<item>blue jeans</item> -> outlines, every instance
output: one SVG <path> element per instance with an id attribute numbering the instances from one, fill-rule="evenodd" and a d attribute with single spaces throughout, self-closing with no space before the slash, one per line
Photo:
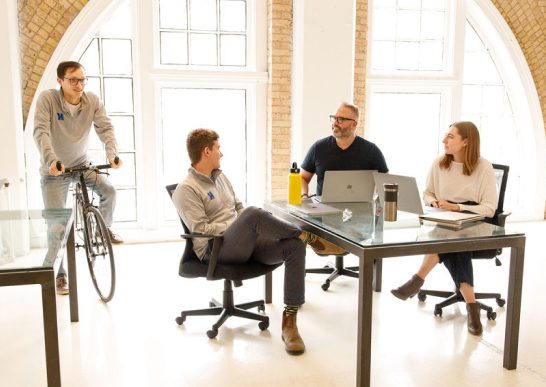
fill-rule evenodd
<path id="1" fill-rule="evenodd" d="M 113 213 L 115 208 L 116 198 L 116 193 L 115 189 L 108 179 L 102 174 L 98 174 L 94 172 L 85 172 L 85 180 L 87 187 L 93 190 L 100 198 L 99 205 L 99 210 L 105 221 L 107 227 L 111 227 L 113 220 Z M 68 191 L 70 185 L 75 179 L 64 175 L 58 176 L 45 175 L 41 177 L 41 183 L 42 195 L 45 209 L 65 208 Z M 59 268 L 58 276 L 66 274 L 64 259 Z"/>
<path id="2" fill-rule="evenodd" d="M 250 206 L 246 208 L 232 224 L 228 227 L 223 236 L 223 243 L 218 256 L 218 263 L 241 264 L 250 260 L 264 264 L 271 265 L 284 262 L 285 267 L 284 278 L 284 304 L 298 306 L 305 302 L 305 287 L 304 283 L 306 246 L 298 237 L 301 233 L 301 229 L 297 226 L 275 217 L 262 209 Z"/>

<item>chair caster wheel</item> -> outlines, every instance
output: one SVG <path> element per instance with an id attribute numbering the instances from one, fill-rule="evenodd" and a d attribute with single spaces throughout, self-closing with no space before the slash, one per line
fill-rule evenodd
<path id="1" fill-rule="evenodd" d="M 496 300 L 497 304 L 499 307 L 503 307 L 505 305 L 506 301 L 504 299 L 500 298 Z"/>
<path id="2" fill-rule="evenodd" d="M 323 291 L 327 291 L 329 288 L 330 284 L 329 282 L 325 282 L 325 283 L 321 285 L 321 287 Z"/>
<path id="3" fill-rule="evenodd" d="M 442 309 L 440 308 L 435 308 L 434 311 L 434 315 L 438 317 L 442 317 Z"/>
<path id="4" fill-rule="evenodd" d="M 487 312 L 487 316 L 488 320 L 495 320 L 497 315 L 496 312 Z"/>
<path id="5" fill-rule="evenodd" d="M 262 331 L 266 330 L 269 326 L 269 321 L 260 321 L 258 325 L 260 330 Z"/>
<path id="6" fill-rule="evenodd" d="M 176 318 L 175 317 L 175 321 L 178 325 L 182 325 L 184 322 L 186 318 L 185 316 L 180 316 Z"/>
<path id="7" fill-rule="evenodd" d="M 427 296 L 426 294 L 422 294 L 420 291 L 418 294 L 418 299 L 420 302 L 424 302 L 426 300 Z"/>
<path id="8" fill-rule="evenodd" d="M 259 305 L 257 308 L 258 311 L 261 312 L 265 312 L 265 306 L 263 305 Z"/>
<path id="9" fill-rule="evenodd" d="M 211 308 L 217 306 L 211 301 L 209 301 L 209 307 Z"/>
<path id="10" fill-rule="evenodd" d="M 216 329 L 211 329 L 212 330 L 208 330 L 206 333 L 209 339 L 212 339 L 216 337 L 218 333 L 218 330 Z"/>

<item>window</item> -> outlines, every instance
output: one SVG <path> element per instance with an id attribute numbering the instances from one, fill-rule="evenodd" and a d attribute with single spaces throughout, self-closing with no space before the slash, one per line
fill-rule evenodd
<path id="1" fill-rule="evenodd" d="M 265 184 L 263 175 L 265 144 L 265 52 L 265 42 L 257 42 L 253 34 L 265 35 L 266 7 L 241 0 L 159 0 L 152 2 L 135 2 L 122 0 L 100 18 L 104 20 L 85 46 L 80 60 L 84 65 L 90 80 L 87 89 L 100 95 L 115 127 L 123 168 L 110 173 L 118 193 L 114 221 L 136 222 L 148 228 L 153 228 L 176 219 L 176 213 L 164 192 L 163 185 L 180 181 L 190 165 L 185 147 L 185 138 L 189 131 L 198 127 L 207 127 L 216 130 L 221 136 L 222 151 L 226 156 L 222 161 L 222 168 L 228 175 L 241 201 L 262 201 Z M 104 162 L 104 149 L 96 135 L 91 142 L 91 151 L 96 162 Z M 258 32 L 255 20 L 258 16 L 264 20 Z M 261 187 L 249 191 L 246 183 Z M 155 54 L 151 61 L 144 53 Z M 149 35 L 158 36 L 156 40 L 149 39 Z M 154 207 L 148 203 L 161 203 Z"/>
<path id="2" fill-rule="evenodd" d="M 519 200 L 524 187 L 534 186 L 539 192 L 541 183 L 536 181 L 538 165 L 535 150 L 532 144 L 535 135 L 527 125 L 530 115 L 521 83 L 514 82 L 518 73 L 514 58 L 508 54 L 499 32 L 493 25 L 489 15 L 497 9 L 487 9 L 488 15 L 473 1 L 394 0 L 388 1 L 374 0 L 372 5 L 367 96 L 367 122 L 366 137 L 383 150 L 391 173 L 415 175 L 422 190 L 424 186 L 428 169 L 433 159 L 443 153 L 442 138 L 453 121 L 472 120 L 480 130 L 482 155 L 493 163 L 510 165 L 510 170 L 505 207 L 512 211 L 511 219 L 528 219 L 542 213 L 544 202 L 540 198 L 534 202 Z M 424 46 L 437 48 L 429 50 Z M 440 45 L 443 49 L 440 57 Z"/>
<path id="3" fill-rule="evenodd" d="M 214 66 L 234 66 L 245 67 L 247 63 L 247 40 L 246 1 L 242 0 L 159 0 L 159 22 L 160 64 L 167 65 Z"/>
<path id="4" fill-rule="evenodd" d="M 98 95 L 102 100 L 115 129 L 119 155 L 123 162 L 123 167 L 119 170 L 110 170 L 110 178 L 117 191 L 117 200 L 114 218 L 116 222 L 137 220 L 136 167 L 134 92 L 132 41 L 132 25 L 131 10 L 129 2 L 125 1 L 111 16 L 90 41 L 79 60 L 85 68 L 89 82 L 85 89 Z M 92 129 L 89 148 L 93 162 L 101 164 L 105 162 L 105 156 L 103 144 Z"/>
<path id="5" fill-rule="evenodd" d="M 445 54 L 447 41 L 448 1 L 438 0 L 377 0 L 373 1 L 372 46 L 373 54 L 371 58 L 373 72 L 378 73 L 420 72 L 427 71 L 439 72 L 445 70 L 446 60 Z"/>
<path id="6" fill-rule="evenodd" d="M 174 88 L 166 87 L 161 89 L 161 101 L 163 164 L 163 175 L 166 181 L 178 181 L 180 174 L 180 169 L 172 166 L 182 166 L 189 167 L 190 163 L 185 147 L 185 141 L 188 133 L 193 129 L 202 127 L 214 130 L 219 134 L 220 138 L 221 151 L 225 156 L 222 160 L 221 168 L 229 178 L 239 199 L 246 203 L 247 181 L 246 177 L 247 161 L 246 149 L 240 147 L 245 144 L 247 136 L 246 117 L 246 90 L 236 89 L 190 88 Z M 175 214 L 172 210 L 172 205 L 168 205 L 165 215 L 166 219 L 176 219 Z"/>

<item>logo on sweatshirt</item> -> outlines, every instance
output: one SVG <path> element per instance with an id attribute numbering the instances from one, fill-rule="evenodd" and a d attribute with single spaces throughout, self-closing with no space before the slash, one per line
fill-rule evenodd
<path id="1" fill-rule="evenodd" d="M 64 120 L 64 114 L 62 113 L 57 113 L 57 119 L 60 121 Z"/>
<path id="2" fill-rule="evenodd" d="M 210 200 L 213 200 L 215 198 L 212 192 L 210 190 L 207 194 Z"/>

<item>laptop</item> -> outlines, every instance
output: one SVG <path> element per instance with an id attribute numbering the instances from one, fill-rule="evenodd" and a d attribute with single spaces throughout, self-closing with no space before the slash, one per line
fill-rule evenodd
<path id="1" fill-rule="evenodd" d="M 398 184 L 398 195 L 397 208 L 399 211 L 403 211 L 420 215 L 424 215 L 425 213 L 444 212 L 445 210 L 427 206 L 428 207 L 423 207 L 423 201 L 418 188 L 415 178 L 410 176 L 395 175 L 391 174 L 374 172 L 373 176 L 374 178 L 376 188 L 382 205 L 384 205 L 384 188 L 383 184 L 388 183 L 394 183 Z"/>
<path id="2" fill-rule="evenodd" d="M 372 202 L 374 193 L 375 185 L 373 173 L 378 171 L 366 170 L 346 170 L 336 171 L 330 170 L 325 172 L 322 192 L 322 196 L 314 197 L 315 201 L 325 203 L 352 202 Z"/>
<path id="3" fill-rule="evenodd" d="M 320 203 L 311 201 L 304 201 L 299 205 L 288 205 L 289 209 L 292 209 L 303 213 L 310 216 L 318 216 L 339 213 L 343 210 L 328 205 L 324 203 Z"/>

